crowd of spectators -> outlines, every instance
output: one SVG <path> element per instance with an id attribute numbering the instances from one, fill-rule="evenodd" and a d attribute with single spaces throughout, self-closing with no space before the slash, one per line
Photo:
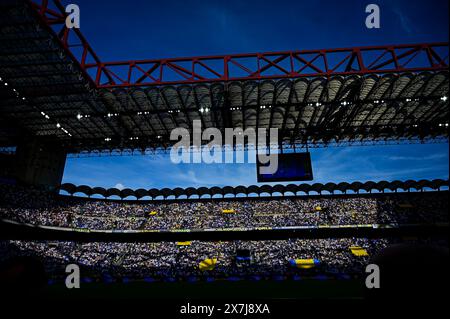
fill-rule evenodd
<path id="1" fill-rule="evenodd" d="M 399 193 L 269 198 L 173 200 L 159 201 L 117 201 L 79 198 L 52 194 L 44 191 L 17 186 L 0 185 L 0 218 L 40 225 L 89 229 L 114 230 L 142 229 L 159 230 L 244 227 L 277 227 L 292 226 L 406 223 L 425 223 L 448 222 L 448 192 Z M 371 256 L 397 240 L 391 239 L 329 238 L 325 239 L 298 239 L 251 241 L 194 241 L 182 244 L 174 242 L 136 243 L 95 242 L 87 243 L 56 241 L 0 241 L 0 259 L 26 255 L 36 256 L 43 261 L 49 273 L 64 275 L 64 267 L 70 263 L 76 263 L 98 278 L 108 276 L 115 278 L 149 278 L 153 280 L 197 278 L 216 278 L 251 277 L 264 278 L 276 276 L 288 277 L 321 274 L 362 274 L 370 256 L 356 256 L 350 251 L 350 246 L 360 246 Z M 301 269 L 292 265 L 291 261 L 297 259 L 315 259 L 320 262 L 311 269 Z M 218 259 L 214 269 L 205 271 L 199 269 L 199 263 L 206 259 Z M 244 262 L 236 260 L 238 250 L 250 251 L 250 258 Z"/>
<path id="2" fill-rule="evenodd" d="M 342 239 L 300 239 L 253 241 L 223 241 L 219 242 L 193 241 L 186 245 L 180 245 L 176 242 L 138 243 L 122 243 L 100 242 L 87 243 L 36 241 L 13 241 L 3 242 L 0 246 L 11 255 L 27 255 L 36 256 L 43 261 L 48 272 L 54 274 L 63 274 L 66 265 L 72 263 L 79 265 L 91 275 L 100 276 L 141 278 L 149 277 L 155 279 L 173 278 L 206 277 L 220 278 L 257 276 L 264 278 L 275 276 L 291 276 L 297 274 L 308 275 L 319 274 L 362 274 L 370 256 L 354 256 L 350 250 L 350 246 L 359 246 L 372 255 L 390 243 L 389 239 L 369 239 L 344 238 Z M 315 259 L 319 262 L 311 269 L 300 269 L 292 265 L 290 261 L 297 259 Z M 206 259 L 218 259 L 213 270 L 200 270 L 199 263 Z M 248 261 L 237 261 L 236 256 L 238 250 L 247 250 L 251 253 Z"/>
<path id="3" fill-rule="evenodd" d="M 129 202 L 81 198 L 53 195 L 46 192 L 17 186 L 2 186 L 0 188 L 0 218 L 40 225 L 76 228 L 107 230 L 164 230 L 185 229 L 274 227 L 331 225 L 374 224 L 403 224 L 448 222 L 448 192 L 398 193 L 350 195 L 297 197 L 272 199 L 268 198 L 175 200 L 147 202 Z"/>

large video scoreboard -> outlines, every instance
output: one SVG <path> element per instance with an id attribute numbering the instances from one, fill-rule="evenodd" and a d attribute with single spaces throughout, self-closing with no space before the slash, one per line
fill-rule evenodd
<path id="1" fill-rule="evenodd" d="M 296 153 L 278 154 L 278 168 L 275 173 L 271 174 L 260 174 L 260 168 L 269 165 L 261 163 L 259 156 L 257 156 L 257 181 L 261 183 L 273 182 L 292 181 L 309 181 L 313 180 L 313 176 L 312 169 L 310 153 L 308 151 L 303 153 Z"/>

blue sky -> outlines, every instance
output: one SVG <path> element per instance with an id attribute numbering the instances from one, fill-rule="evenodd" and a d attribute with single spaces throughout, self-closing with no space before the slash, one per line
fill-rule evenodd
<path id="1" fill-rule="evenodd" d="M 256 184 L 256 171 L 255 164 L 248 163 L 238 164 L 172 164 L 168 154 L 147 156 L 128 156 L 68 158 L 63 182 L 71 182 L 78 185 L 100 186 L 107 188 L 111 187 L 146 188 L 152 188 L 199 187 L 251 185 Z M 415 145 L 334 147 L 311 149 L 311 153 L 314 176 L 314 182 L 340 182 L 365 181 L 421 179 L 448 178 L 449 167 L 448 160 L 449 155 L 448 144 L 419 144 Z"/>
<path id="2" fill-rule="evenodd" d="M 71 0 L 79 5 L 81 13 L 81 30 L 99 56 L 104 61 L 270 51 L 427 42 L 448 41 L 448 5 L 448 0 L 408 1 L 293 1 L 216 1 L 149 1 L 145 0 L 111 1 L 102 0 L 98 1 Z M 256 184 L 256 170 L 253 164 L 172 164 L 167 155 L 73 158 L 67 160 L 63 182 L 106 187 L 122 186 L 132 188 L 195 187 L 204 186 L 247 185 Z M 326 182 L 436 178 L 449 178 L 448 144 L 443 144 L 349 147 L 334 147 L 311 150 L 315 182 Z M 366 29 L 364 23 L 366 17 L 365 6 L 370 3 L 379 4 L 381 12 L 381 29 Z"/>
<path id="3" fill-rule="evenodd" d="M 101 59 L 106 61 L 202 55 L 302 49 L 314 49 L 356 46 L 448 41 L 448 0 L 391 0 L 377 1 L 347 0 L 343 1 L 325 0 L 306 1 L 300 0 L 198 0 L 168 1 L 134 0 L 123 1 L 113 0 L 66 0 L 63 4 L 74 3 L 79 4 L 81 16 L 81 30 Z M 371 3 L 379 4 L 381 16 L 381 29 L 367 29 L 364 24 L 366 19 L 365 6 Z"/>

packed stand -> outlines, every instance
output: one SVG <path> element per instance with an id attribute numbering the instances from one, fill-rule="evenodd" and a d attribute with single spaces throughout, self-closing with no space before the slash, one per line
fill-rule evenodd
<path id="1" fill-rule="evenodd" d="M 415 193 L 398 193 L 350 195 L 289 197 L 273 199 L 269 198 L 209 199 L 172 200 L 147 202 L 102 200 L 53 195 L 46 192 L 18 186 L 0 185 L 0 218 L 38 225 L 103 230 L 155 230 L 239 228 L 301 226 L 375 224 L 448 223 L 448 191 Z"/>
<path id="2" fill-rule="evenodd" d="M 23 256 L 35 256 L 43 261 L 48 273 L 63 276 L 66 265 L 72 263 L 80 265 L 88 273 L 93 276 L 109 276 L 117 278 L 127 276 L 131 278 L 140 279 L 147 277 L 157 280 L 172 278 L 183 280 L 191 277 L 204 278 L 208 277 L 225 279 L 235 277 L 257 276 L 262 279 L 269 279 L 275 276 L 286 276 L 327 274 L 325 275 L 342 274 L 357 275 L 363 273 L 370 257 L 391 243 L 388 239 L 366 239 L 344 238 L 342 239 L 299 239 L 256 241 L 226 241 L 216 242 L 194 241 L 181 245 L 176 242 L 138 243 L 118 243 L 104 242 L 86 243 L 41 241 L 35 242 L 10 240 L 12 241 L 1 242 L 2 257 Z M 293 266 L 291 261 L 298 259 L 316 259 L 319 263 L 310 269 L 303 269 Z M 206 259 L 216 259 L 215 269 L 203 270 L 199 267 L 199 263 Z M 367 251 L 370 256 L 354 256 L 348 247 L 357 245 Z M 247 249 L 251 254 L 247 261 L 236 260 L 237 250 Z"/>

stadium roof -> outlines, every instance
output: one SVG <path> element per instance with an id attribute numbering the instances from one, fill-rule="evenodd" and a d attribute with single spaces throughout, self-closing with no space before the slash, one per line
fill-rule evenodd
<path id="1" fill-rule="evenodd" d="M 435 189 L 439 190 L 443 186 L 449 186 L 449 180 L 436 179 L 431 181 L 427 180 L 413 181 L 415 180 L 400 181 L 396 180 L 391 182 L 385 181 L 374 182 L 374 181 L 348 183 L 344 182 L 336 184 L 334 183 L 295 184 L 283 185 L 279 184 L 274 186 L 268 185 L 256 186 L 258 185 L 232 187 L 228 186 L 224 187 L 177 188 L 171 189 L 167 188 L 159 189 L 140 189 L 134 190 L 127 188 L 123 189 L 111 188 L 107 189 L 100 187 L 92 187 L 84 185 L 77 186 L 70 183 L 61 184 L 60 189 L 67 192 L 72 195 L 78 193 L 82 193 L 89 197 L 93 195 L 100 195 L 106 198 L 113 196 L 117 196 L 123 199 L 127 197 L 132 196 L 138 199 L 149 196 L 153 199 L 161 197 L 165 199 L 171 196 L 175 198 L 197 196 L 201 197 L 207 195 L 211 197 L 217 195 L 224 197 L 227 195 L 232 195 L 236 197 L 239 194 L 247 196 L 251 194 L 255 194 L 259 195 L 264 193 L 272 195 L 278 193 L 284 194 L 291 193 L 296 194 L 301 192 L 308 195 L 312 192 L 320 193 L 327 192 L 333 194 L 338 191 L 342 193 L 346 193 L 350 191 L 357 193 L 361 191 L 370 192 L 374 191 L 383 192 L 387 189 L 391 191 L 396 191 L 400 189 L 407 191 L 411 189 L 420 190 L 427 188 Z"/>
<path id="2" fill-rule="evenodd" d="M 295 51 L 119 62 L 104 62 L 100 60 L 79 30 L 66 28 L 64 7 L 57 1 L 32 1 L 6 0 L 0 6 L 0 146 L 14 146 L 20 139 L 36 136 L 63 144 L 71 152 L 154 148 L 170 146 L 170 131 L 178 126 L 191 129 L 193 120 L 201 120 L 202 127 L 237 128 L 273 127 L 280 129 L 280 143 L 289 146 L 368 141 L 432 139 L 438 137 L 448 138 L 449 85 L 448 66 L 448 43 L 402 45 L 324 50 Z"/>

